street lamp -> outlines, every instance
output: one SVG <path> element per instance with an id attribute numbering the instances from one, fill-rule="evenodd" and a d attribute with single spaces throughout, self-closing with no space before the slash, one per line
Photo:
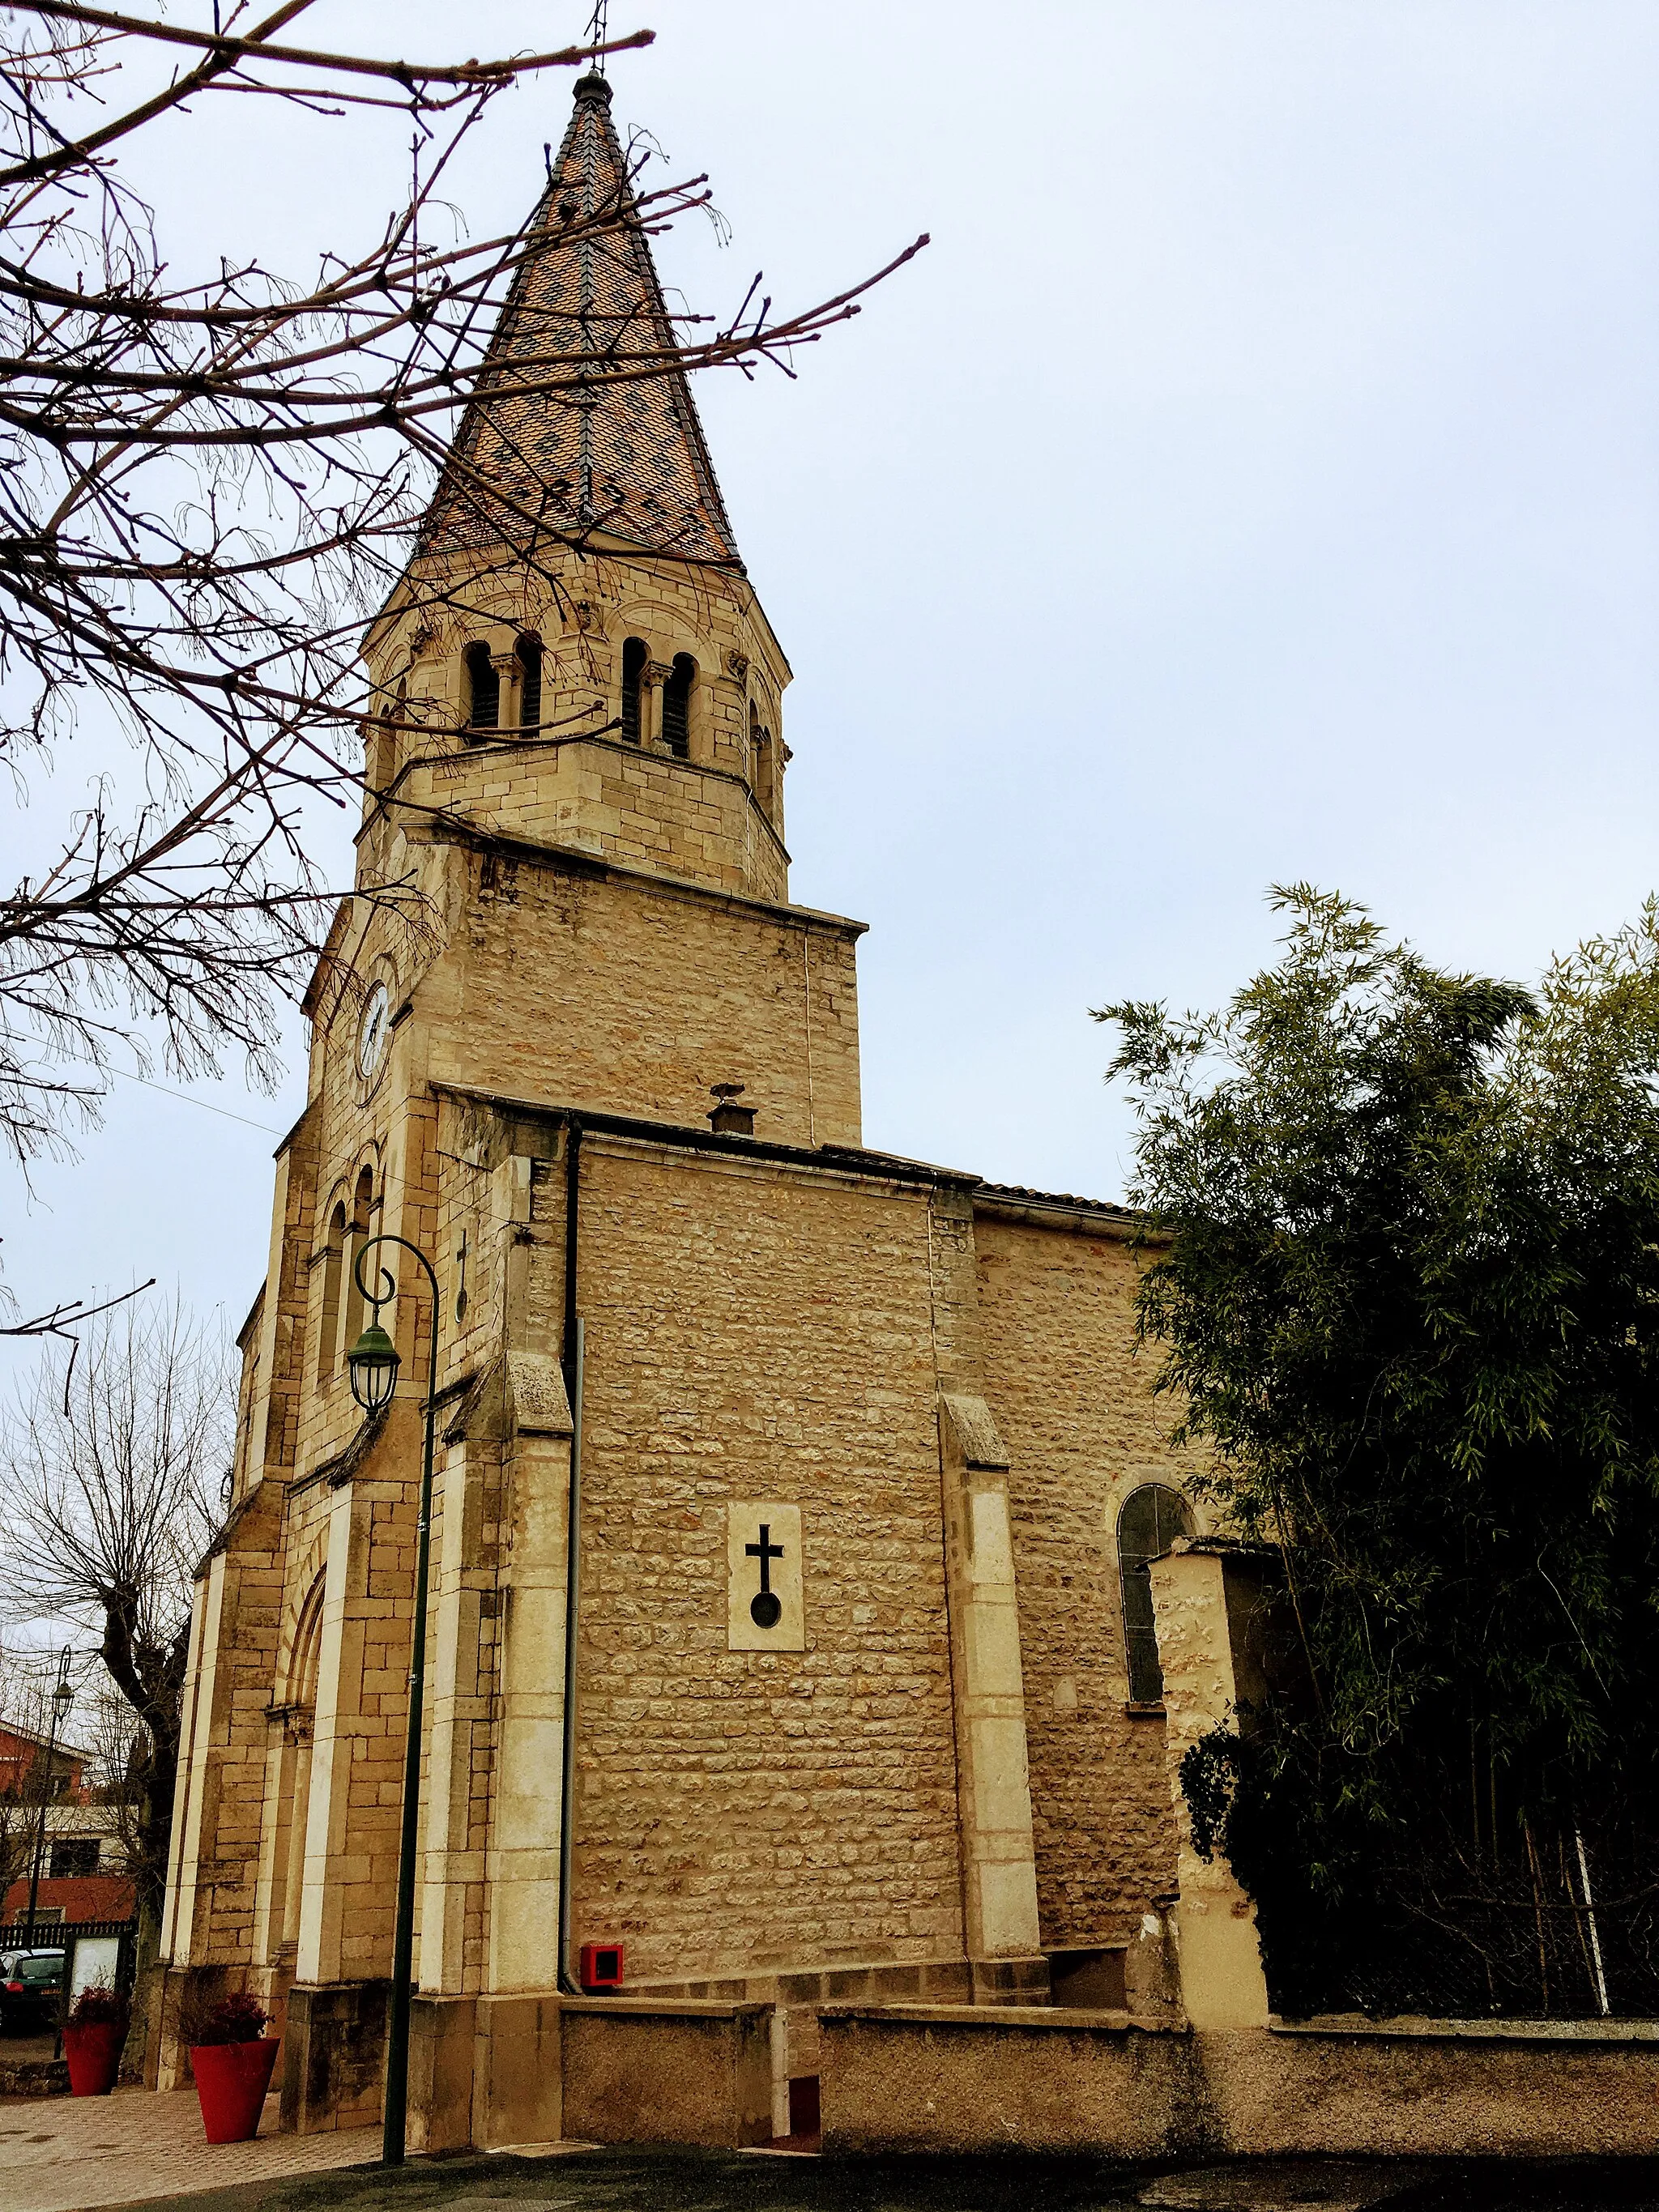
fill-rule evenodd
<path id="1" fill-rule="evenodd" d="M 59 1655 L 57 1682 L 52 1695 L 52 1711 L 38 1826 L 27 1897 L 25 1948 L 33 1951 L 39 1885 L 45 1844 L 47 1806 L 52 1792 L 52 1771 L 58 1727 L 72 1706 L 74 1692 L 68 1679 L 74 1657 L 72 1647 L 64 1647 Z"/>
<path id="2" fill-rule="evenodd" d="M 357 1290 L 373 1309 L 372 1317 L 346 1356 L 353 1398 L 371 1417 L 386 1408 L 393 1395 L 400 1364 L 398 1351 L 379 1322 L 380 1309 L 395 1294 L 396 1279 L 386 1267 L 377 1267 L 378 1291 L 371 1291 L 364 1270 L 370 1253 L 389 1245 L 410 1253 L 425 1274 L 432 1294 L 432 1310 L 419 1507 L 401 1830 L 384 2107 L 383 2163 L 399 2166 L 404 2160 L 410 1988 L 429 1551 L 429 1527 L 434 1466 L 439 1303 L 438 1283 L 431 1262 L 417 1246 L 398 1236 L 377 1235 L 366 1241 L 353 1266 Z"/>
<path id="3" fill-rule="evenodd" d="M 374 1320 L 370 1322 L 347 1357 L 353 1398 L 371 1415 L 379 1412 L 391 1401 L 401 1361 L 392 1340 Z"/>

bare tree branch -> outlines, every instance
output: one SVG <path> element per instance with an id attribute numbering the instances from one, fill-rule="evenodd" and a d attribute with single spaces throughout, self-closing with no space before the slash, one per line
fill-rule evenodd
<path id="1" fill-rule="evenodd" d="M 285 43 L 280 35 L 311 3 L 290 0 L 256 21 L 242 0 L 198 27 L 146 9 L 22 0 L 0 22 L 0 759 L 26 804 L 86 729 L 124 733 L 129 758 L 31 843 L 41 863 L 0 897 L 0 1141 L 25 1167 L 95 1117 L 118 1044 L 149 1070 L 151 1037 L 175 1076 L 200 1077 L 239 1047 L 255 1080 L 274 1082 L 278 1007 L 301 994 L 339 899 L 311 850 L 315 807 L 364 805 L 363 732 L 385 721 L 440 750 L 461 740 L 428 705 L 378 695 L 357 655 L 363 627 L 387 600 L 465 628 L 497 575 L 533 576 L 556 607 L 568 603 L 565 567 L 615 520 L 608 510 L 562 520 L 449 437 L 462 408 L 495 424 L 505 454 L 525 410 L 587 410 L 607 394 L 702 368 L 779 368 L 860 308 L 862 295 L 920 250 L 920 240 L 872 276 L 806 310 L 775 315 L 757 279 L 724 320 L 664 308 L 585 311 L 580 328 L 523 303 L 527 258 L 553 242 L 623 257 L 683 216 L 711 213 L 704 177 L 647 191 L 639 153 L 622 186 L 578 205 L 550 188 L 537 234 L 465 240 L 440 190 L 501 90 L 526 76 L 649 42 L 650 32 L 553 52 L 418 64 Z M 235 94 L 347 120 L 354 106 L 392 103 L 410 120 L 409 178 L 392 214 L 302 280 L 232 257 L 201 280 L 179 276 L 115 157 L 163 112 L 187 120 L 204 99 Z M 410 567 L 441 471 L 453 506 L 489 532 L 495 550 L 461 584 Z M 410 931 L 424 921 L 414 880 L 356 887 Z M 718 568 L 720 554 L 669 535 L 650 557 Z M 507 301 L 519 301 L 522 338 L 509 359 L 491 347 Z M 155 62 L 181 50 L 190 65 L 158 83 Z"/>
<path id="2" fill-rule="evenodd" d="M 9 1477 L 0 1510 L 11 1618 L 64 1627 L 93 1644 L 137 1730 L 128 1763 L 134 1801 L 132 1856 L 142 1914 L 153 1923 L 164 1881 L 194 1571 L 217 1519 L 222 1469 L 228 1464 L 230 1388 L 223 1346 L 189 1319 L 179 1304 L 145 1310 L 122 1300 L 92 1317 L 63 1381 L 47 1367 L 19 1389 L 0 1421 Z"/>

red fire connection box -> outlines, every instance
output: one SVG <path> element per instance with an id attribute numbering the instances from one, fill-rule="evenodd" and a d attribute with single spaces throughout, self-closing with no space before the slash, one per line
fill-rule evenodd
<path id="1" fill-rule="evenodd" d="M 587 1993 L 598 1993 L 619 1988 L 623 1982 L 624 1948 L 617 1943 L 587 1942 L 580 1945 L 579 1955 L 579 1978 L 583 1990 Z"/>

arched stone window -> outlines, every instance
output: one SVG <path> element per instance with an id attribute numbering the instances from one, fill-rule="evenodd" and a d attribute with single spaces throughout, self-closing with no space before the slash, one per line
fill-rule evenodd
<path id="1" fill-rule="evenodd" d="M 696 664 L 690 655 L 682 653 L 675 657 L 668 679 L 664 686 L 662 735 L 672 755 L 683 759 L 690 757 L 690 702 L 696 676 Z"/>
<path id="2" fill-rule="evenodd" d="M 379 723 L 366 748 L 366 779 L 371 795 L 381 795 L 393 781 L 400 744 L 399 732 L 392 726 L 406 719 L 407 684 L 400 681 L 395 702 L 386 705 L 381 710 Z"/>
<path id="3" fill-rule="evenodd" d="M 319 1575 L 302 1606 L 280 1706 L 283 1735 L 278 1789 L 278 1822 L 272 1862 L 273 1889 L 269 1922 L 272 1959 L 289 1957 L 297 1947 L 304 1886 L 315 1710 L 325 1583 Z"/>
<path id="4" fill-rule="evenodd" d="M 526 730 L 533 730 L 539 726 L 542 716 L 543 645 L 539 637 L 527 633 L 519 638 L 515 649 L 520 677 L 520 726 Z"/>
<path id="5" fill-rule="evenodd" d="M 480 642 L 468 647 L 465 657 L 469 684 L 469 727 L 475 731 L 495 730 L 500 725 L 500 678 L 487 646 Z"/>
<path id="6" fill-rule="evenodd" d="M 341 1282 L 347 1229 L 344 1203 L 336 1203 L 330 1218 L 325 1250 L 321 1313 L 318 1342 L 317 1373 L 319 1382 L 325 1382 L 337 1367 Z"/>
<path id="7" fill-rule="evenodd" d="M 621 735 L 625 741 L 637 744 L 641 739 L 641 702 L 644 673 L 649 656 L 645 641 L 631 635 L 623 641 L 622 660 Z"/>
<path id="8" fill-rule="evenodd" d="M 773 745 L 770 732 L 761 723 L 758 705 L 752 700 L 750 704 L 750 737 L 751 785 L 760 805 L 769 817 L 773 813 L 775 790 Z"/>
<path id="9" fill-rule="evenodd" d="M 1118 1516 L 1117 1541 L 1130 1702 L 1154 1705 L 1162 1702 L 1163 1680 L 1158 1646 L 1149 1569 L 1150 1562 L 1167 1552 L 1176 1539 L 1193 1534 L 1191 1507 L 1179 1492 L 1165 1485 L 1149 1484 L 1135 1488 L 1126 1500 Z"/>
<path id="10" fill-rule="evenodd" d="M 357 1340 L 364 1326 L 366 1303 L 357 1283 L 357 1261 L 370 1234 L 370 1218 L 374 1197 L 372 1170 L 366 1166 L 360 1172 L 356 1184 L 347 1246 L 344 1324 L 340 1347 L 336 1355 L 337 1363 Z"/>

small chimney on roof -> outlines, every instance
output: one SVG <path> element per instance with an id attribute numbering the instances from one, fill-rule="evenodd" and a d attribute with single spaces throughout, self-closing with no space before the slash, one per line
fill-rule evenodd
<path id="1" fill-rule="evenodd" d="M 711 1094 L 717 1103 L 708 1114 L 711 1127 L 716 1133 L 735 1133 L 753 1136 L 756 1108 L 737 1103 L 746 1087 L 743 1084 L 722 1083 L 710 1086 Z"/>

